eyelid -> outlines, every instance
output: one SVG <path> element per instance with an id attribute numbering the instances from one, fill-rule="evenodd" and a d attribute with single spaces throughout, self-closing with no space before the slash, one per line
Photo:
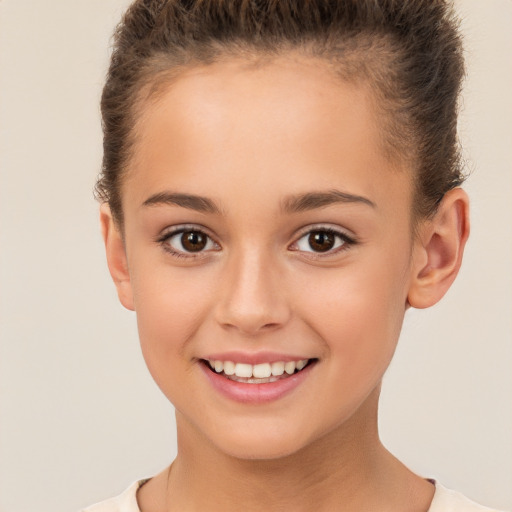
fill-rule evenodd
<path id="1" fill-rule="evenodd" d="M 157 235 L 156 240 L 158 241 L 167 238 L 171 235 L 190 230 L 191 231 L 198 231 L 203 233 L 207 235 L 213 239 L 214 238 L 208 228 L 200 224 L 190 223 L 186 223 L 182 224 L 178 224 L 166 227 Z"/>
<path id="2" fill-rule="evenodd" d="M 310 233 L 313 231 L 324 231 L 329 232 L 340 235 L 353 243 L 357 242 L 356 236 L 349 230 L 340 226 L 332 224 L 326 223 L 324 224 L 320 223 L 316 223 L 304 227 L 298 230 L 294 236 L 294 239 L 297 240 L 305 235 Z"/>

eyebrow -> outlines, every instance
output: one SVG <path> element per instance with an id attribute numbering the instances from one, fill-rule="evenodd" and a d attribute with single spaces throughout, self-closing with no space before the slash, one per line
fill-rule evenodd
<path id="1" fill-rule="evenodd" d="M 285 212 L 290 213 L 296 213 L 324 207 L 339 203 L 360 203 L 376 209 L 376 204 L 369 199 L 365 197 L 344 192 L 337 190 L 330 190 L 328 191 L 312 192 L 290 196 L 283 201 L 282 207 Z"/>
<path id="2" fill-rule="evenodd" d="M 365 197 L 344 192 L 337 190 L 328 190 L 330 191 L 312 192 L 290 196 L 284 199 L 282 203 L 282 210 L 287 213 L 296 213 L 324 207 L 339 203 L 358 203 L 367 205 L 376 209 L 375 203 Z M 165 192 L 160 192 L 151 196 L 143 202 L 142 206 L 146 207 L 162 205 L 172 205 L 207 213 L 220 214 L 220 208 L 209 198 L 192 194 Z"/>
<path id="3" fill-rule="evenodd" d="M 217 214 L 221 211 L 212 200 L 205 197 L 190 194 L 166 192 L 161 192 L 151 196 L 143 202 L 142 206 L 147 207 L 151 206 L 166 205 L 180 206 L 181 207 L 205 213 L 213 213 Z"/>

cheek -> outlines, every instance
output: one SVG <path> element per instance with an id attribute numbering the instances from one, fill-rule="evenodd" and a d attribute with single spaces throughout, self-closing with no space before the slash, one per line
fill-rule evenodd
<path id="1" fill-rule="evenodd" d="M 186 357 L 189 342 L 201 325 L 211 308 L 211 302 L 206 281 L 200 276 L 190 279 L 190 269 L 179 269 L 162 266 L 159 270 L 154 267 L 149 267 L 141 271 L 132 280 L 140 341 L 143 354 L 149 369 L 154 378 L 161 387 L 165 387 L 165 383 L 160 381 L 185 370 L 191 362 L 191 358 Z M 183 359 L 188 364 L 183 365 Z"/>
<path id="2" fill-rule="evenodd" d="M 370 254 L 368 258 L 353 265 L 318 274 L 313 288 L 309 287 L 302 306 L 303 314 L 309 318 L 310 325 L 324 342 L 327 355 L 344 367 L 344 375 L 354 378 L 372 374 L 377 377 L 384 372 L 392 357 L 398 340 L 405 312 L 405 303 L 407 295 L 407 281 L 406 277 L 407 259 L 403 256 L 390 254 L 387 258 Z"/>

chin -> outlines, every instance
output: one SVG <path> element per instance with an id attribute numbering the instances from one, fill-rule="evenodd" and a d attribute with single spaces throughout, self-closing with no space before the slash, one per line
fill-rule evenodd
<path id="1" fill-rule="evenodd" d="M 290 428 L 283 430 L 279 428 L 271 428 L 265 429 L 255 425 L 255 426 L 244 431 L 232 431 L 229 436 L 224 436 L 210 439 L 217 449 L 229 456 L 243 460 L 272 460 L 284 458 L 292 455 L 302 450 L 311 443 L 305 432 L 291 432 Z"/>
<path id="2" fill-rule="evenodd" d="M 234 458 L 245 460 L 251 460 L 255 461 L 260 460 L 275 460 L 284 458 L 290 456 L 299 451 L 301 447 L 294 446 L 290 443 L 278 442 L 270 443 L 266 443 L 264 439 L 260 439 L 259 441 L 249 444 L 250 443 L 240 444 L 231 444 L 227 447 L 219 447 L 228 455 Z"/>

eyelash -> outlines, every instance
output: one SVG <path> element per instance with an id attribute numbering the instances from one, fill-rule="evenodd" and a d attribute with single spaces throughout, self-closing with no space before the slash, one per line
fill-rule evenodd
<path id="1" fill-rule="evenodd" d="M 309 251 L 297 249 L 290 249 L 293 250 L 300 251 L 307 254 L 307 257 L 316 259 L 329 257 L 338 254 L 347 250 L 351 247 L 357 244 L 357 240 L 343 232 L 344 231 L 320 225 L 318 226 L 308 227 L 306 231 L 304 231 L 290 247 L 298 246 L 299 242 L 306 237 L 310 237 L 314 233 L 318 233 L 330 235 L 334 237 L 336 245 L 332 248 L 325 251 L 317 251 L 311 250 Z"/>
<path id="2" fill-rule="evenodd" d="M 310 227 L 305 231 L 289 246 L 289 250 L 301 252 L 308 254 L 307 257 L 316 259 L 331 256 L 347 250 L 352 246 L 358 243 L 357 241 L 342 231 L 333 228 L 319 225 Z M 183 251 L 174 249 L 169 242 L 172 238 L 185 233 L 194 233 L 205 236 L 207 239 L 206 244 L 213 244 L 216 251 L 220 249 L 219 244 L 209 235 L 205 232 L 204 228 L 197 226 L 180 226 L 166 232 L 156 240 L 166 252 L 170 253 L 173 257 L 180 258 L 194 259 L 198 258 L 205 257 L 205 253 L 213 249 L 200 250 L 196 252 L 190 251 Z M 314 233 L 318 233 L 330 235 L 334 237 L 336 245 L 332 248 L 325 251 L 303 250 L 296 248 L 301 240 Z"/>
<path id="3" fill-rule="evenodd" d="M 217 247 L 221 247 L 213 239 L 212 237 L 205 232 L 204 228 L 197 226 L 180 226 L 168 231 L 164 232 L 162 236 L 157 239 L 157 242 L 162 246 L 164 250 L 171 254 L 173 257 L 180 258 L 194 259 L 204 257 L 207 251 L 201 250 L 196 252 L 190 251 L 183 251 L 174 249 L 169 242 L 172 238 L 178 235 L 182 235 L 185 233 L 194 233 L 205 236 L 207 239 L 206 243 L 212 243 Z"/>

